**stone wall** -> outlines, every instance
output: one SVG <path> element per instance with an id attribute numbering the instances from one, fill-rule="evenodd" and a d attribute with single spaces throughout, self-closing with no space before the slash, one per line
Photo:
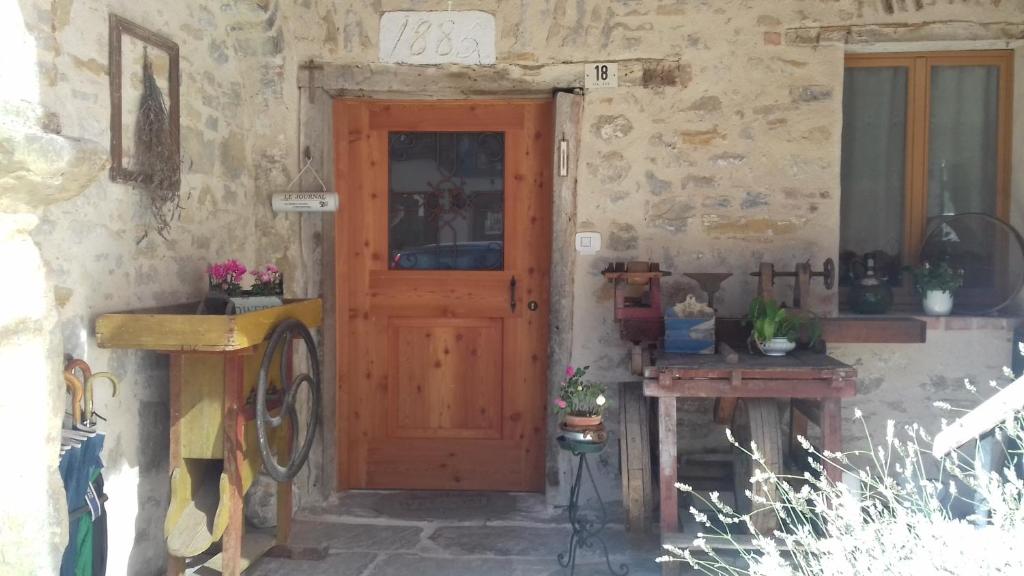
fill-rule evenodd
<path id="1" fill-rule="evenodd" d="M 612 291 L 599 272 L 612 260 L 650 259 L 677 273 L 664 283 L 669 303 L 696 289 L 681 271 L 733 271 L 718 299 L 724 314 L 742 314 L 756 284 L 747 274 L 765 259 L 784 269 L 809 259 L 817 268 L 826 257 L 837 258 L 843 61 L 846 50 L 958 50 L 1024 47 L 1024 2 L 991 0 L 853 1 L 627 0 L 612 2 L 552 0 L 509 2 L 474 0 L 454 3 L 454 9 L 479 9 L 495 13 L 498 27 L 498 64 L 532 67 L 539 78 L 550 68 L 596 61 L 644 61 L 644 80 L 616 89 L 588 91 L 585 98 L 576 223 L 577 229 L 601 231 L 605 248 L 600 255 L 577 257 L 572 282 L 553 288 L 554 297 L 571 290 L 573 298 L 573 361 L 594 366 L 594 375 L 609 384 L 630 379 L 626 353 L 612 316 Z M 881 418 L 920 419 L 934 427 L 938 418 L 927 406 L 941 393 L 928 385 L 936 378 L 970 377 L 988 382 L 1009 359 L 1008 330 L 940 333 L 924 346 L 841 346 L 836 353 L 856 363 L 866 378 L 864 408 Z M 328 27 L 322 32 L 303 18 L 307 43 L 297 49 L 307 56 L 333 63 L 376 63 L 379 12 L 398 9 L 445 10 L 449 3 L 441 0 L 384 1 L 368 3 L 315 2 L 311 15 Z M 707 403 L 687 402 L 680 408 L 681 430 L 689 450 L 720 449 L 723 441 L 720 428 L 706 426 Z M 381 87 L 380 67 L 363 67 L 363 75 L 373 87 L 399 97 L 405 89 L 420 92 L 399 82 Z M 616 494 L 618 462 L 613 451 L 601 462 L 608 494 Z M 829 315 L 836 309 L 836 295 L 815 284 L 813 306 Z M 970 346 L 986 352 L 948 364 L 949 352 Z M 853 439 L 862 437 L 851 421 L 846 428 Z M 1015 196 L 1020 196 L 1020 176 L 1014 177 Z M 467 86 L 467 94 L 479 95 L 479 86 Z M 347 88 L 358 93 L 363 84 L 355 82 Z M 779 281 L 783 297 L 790 283 Z M 893 357 L 907 364 L 893 369 Z"/>
<path id="2" fill-rule="evenodd" d="M 4 212 L 22 213 L 19 227 L 4 225 L 4 238 L 21 229 L 18 244 L 4 244 L 4 255 L 27 253 L 21 275 L 41 306 L 36 324 L 16 326 L 18 341 L 8 338 L 5 316 L 3 355 L 18 353 L 17 342 L 52 341 L 44 355 L 50 371 L 25 384 L 41 399 L 22 398 L 21 433 L 41 440 L 18 452 L 18 467 L 48 469 L 51 487 L 46 498 L 28 499 L 34 507 L 52 507 L 53 516 L 26 513 L 22 524 L 4 522 L 1 572 L 32 574 L 53 573 L 67 534 L 60 508 L 59 478 L 55 478 L 57 428 L 63 408 L 59 371 L 62 352 L 86 359 L 95 369 L 112 371 L 121 381 L 120 394 L 112 400 L 106 390 L 97 391 L 96 410 L 107 419 L 98 426 L 107 434 L 103 455 L 108 503 L 110 552 L 108 574 L 162 574 L 165 555 L 162 527 L 167 504 L 167 361 L 159 354 L 96 348 L 93 325 L 99 314 L 197 300 L 205 291 L 205 264 L 233 256 L 252 266 L 273 261 L 285 272 L 287 297 L 319 294 L 319 218 L 271 213 L 270 194 L 283 189 L 297 171 L 295 62 L 284 54 L 287 45 L 276 4 L 261 1 L 168 3 L 149 0 L 91 2 L 79 0 L 18 0 L 5 16 L 25 32 L 22 53 L 5 51 L 7 61 L 17 63 L 3 74 L 26 70 L 23 77 L 3 81 L 34 88 L 6 96 L 0 124 L 10 124 L 12 108 L 38 110 L 40 121 L 10 148 L 22 155 L 1 166 L 13 166 L 0 196 Z M 170 38 L 180 46 L 181 79 L 182 211 L 165 239 L 157 234 L 145 194 L 132 186 L 112 183 L 104 170 L 109 141 L 108 14 L 113 12 Z M 66 169 L 53 149 L 26 145 L 49 133 L 54 140 L 91 143 L 100 153 L 93 162 L 65 163 L 88 176 L 61 180 L 43 172 Z M 30 548 L 9 542 L 18 533 L 40 542 Z M 14 201 L 24 197 L 35 198 L 44 191 L 54 197 L 47 202 Z M 42 259 L 33 269 L 30 256 L 35 249 Z M 5 301 L 24 294 L 4 291 Z M 47 433 L 35 429 L 47 423 Z"/>
<path id="3" fill-rule="evenodd" d="M 173 38 L 182 48 L 182 216 L 166 241 L 153 233 L 146 203 L 132 187 L 111 183 L 88 153 L 78 159 L 73 186 L 42 177 L 51 200 L 25 204 L 23 181 L 0 188 L 3 212 L 14 214 L 4 246 L 25 248 L 24 276 L 46 286 L 33 311 L 2 318 L 4 351 L 15 350 L 11 334 L 30 344 L 40 361 L 24 417 L 54 424 L 60 415 L 59 399 L 52 391 L 59 351 L 82 357 L 122 378 L 122 395 L 112 400 L 101 396 L 96 408 L 109 419 L 106 454 L 111 530 L 111 573 L 156 574 L 163 562 L 161 523 L 166 504 L 166 363 L 158 355 L 96 349 L 92 325 L 100 313 L 196 299 L 204 290 L 204 263 L 233 256 L 253 264 L 274 260 L 285 270 L 290 297 L 320 292 L 319 219 L 270 213 L 268 197 L 294 175 L 298 146 L 297 65 L 308 58 L 351 65 L 376 62 L 378 24 L 381 11 L 448 9 L 447 0 L 320 0 L 163 3 L 152 0 L 17 0 L 15 12 L 25 40 L 12 71 L 34 73 L 34 83 L 0 83 L 30 88 L 3 98 L 37 110 L 32 131 L 105 148 L 108 139 L 107 16 L 110 10 Z M 670 301 L 694 289 L 679 273 L 688 270 L 734 270 L 719 299 L 726 313 L 739 313 L 754 288 L 746 274 L 765 258 L 784 268 L 809 258 L 815 265 L 837 253 L 843 45 L 926 48 L 936 41 L 948 48 L 1020 47 L 1024 0 L 779 0 L 620 0 L 605 2 L 578 0 L 464 0 L 452 8 L 493 11 L 498 23 L 498 63 L 531 67 L 602 60 L 646 60 L 642 85 L 589 92 L 585 100 L 576 228 L 602 232 L 607 249 L 601 255 L 576 258 L 573 280 L 573 362 L 593 364 L 595 375 L 609 384 L 629 378 L 625 352 L 612 319 L 611 292 L 598 273 L 609 260 L 652 259 L 677 273 L 665 286 Z M 900 347 L 846 346 L 836 349 L 841 357 L 857 362 L 865 377 L 865 411 L 926 418 L 919 408 L 946 397 L 961 375 L 985 379 L 1007 354 L 1007 330 L 935 334 L 928 345 Z M 62 544 L 59 511 L 31 530 L 52 534 L 34 549 L 3 536 L 4 558 L 43 563 Z M 26 458 L 51 472 L 23 479 L 52 481 L 55 443 L 52 426 Z M 601 462 L 606 494 L 617 495 L 615 454 Z M 815 306 L 825 313 L 835 310 L 834 294 L 816 290 Z M 51 501 L 35 487 L 31 506 L 48 518 Z M 967 349 L 974 355 L 954 363 L 951 353 Z M 684 432 L 700 411 L 684 411 Z M 570 288 L 555 285 L 554 298 Z"/>
<path id="4" fill-rule="evenodd" d="M 576 1 L 502 2 L 480 0 L 455 3 L 454 9 L 482 9 L 496 14 L 499 32 L 498 65 L 533 69 L 534 79 L 557 76 L 547 70 L 601 60 L 645 62 L 644 80 L 616 90 L 592 90 L 585 99 L 577 211 L 573 216 L 578 229 L 602 232 L 607 250 L 594 257 L 577 257 L 572 282 L 553 288 L 554 294 L 573 292 L 573 361 L 592 364 L 598 377 L 610 384 L 628 379 L 626 355 L 611 313 L 611 290 L 598 273 L 610 260 L 651 259 L 678 273 L 665 284 L 670 302 L 696 288 L 678 272 L 717 270 L 737 271 L 718 298 L 726 314 L 742 313 L 755 282 L 744 274 L 766 259 L 784 268 L 809 258 L 815 265 L 838 252 L 839 171 L 843 56 L 847 50 L 946 50 L 1021 47 L 1024 3 L 991 1 L 853 2 L 629 1 L 596 3 Z M 866 391 L 865 405 L 881 414 L 875 418 L 919 419 L 937 426 L 926 383 L 949 372 L 940 361 L 963 344 L 987 351 L 952 372 L 987 382 L 994 366 L 1009 362 L 1008 330 L 942 334 L 943 343 L 902 347 L 840 347 L 873 383 L 888 363 L 881 350 L 907 358 L 913 368 L 888 376 L 885 384 Z M 391 85 L 380 79 L 387 67 L 365 65 L 376 62 L 379 12 L 398 9 L 447 10 L 446 0 L 350 4 L 320 2 L 302 19 L 302 57 L 360 66 L 347 89 L 400 96 L 404 91 L 423 97 L 422 81 L 406 84 L 411 75 L 394 74 Z M 681 409 L 681 429 L 691 450 L 722 449 L 722 429 L 706 426 L 707 403 L 687 402 Z M 612 451 L 600 462 L 608 493 L 617 495 L 617 459 Z M 835 294 L 817 289 L 814 305 L 825 314 L 835 311 Z M 467 83 L 465 95 L 481 96 L 479 85 Z M 861 437 L 852 421 L 847 427 L 852 439 Z M 557 499 L 566 487 L 550 485 Z M 1021 193 L 1019 177 L 1014 179 L 1015 197 Z M 466 70 L 442 66 L 456 75 Z"/>

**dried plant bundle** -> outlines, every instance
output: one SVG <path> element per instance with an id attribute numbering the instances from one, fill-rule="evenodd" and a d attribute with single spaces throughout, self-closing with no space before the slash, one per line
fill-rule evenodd
<path id="1" fill-rule="evenodd" d="M 144 47 L 143 56 L 143 87 L 135 126 L 134 139 L 135 147 L 131 166 L 138 176 L 135 184 L 148 193 L 158 233 L 165 238 L 171 227 L 172 222 L 179 217 L 181 209 L 179 192 L 180 186 L 178 161 L 172 148 L 168 113 L 163 94 L 153 73 L 153 65 L 148 53 L 148 48 Z"/>

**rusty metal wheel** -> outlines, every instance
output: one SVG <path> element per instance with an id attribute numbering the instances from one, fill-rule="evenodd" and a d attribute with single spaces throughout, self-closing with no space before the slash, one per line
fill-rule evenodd
<path id="1" fill-rule="evenodd" d="M 256 399 L 256 423 L 258 444 L 266 472 L 276 481 L 285 482 L 294 478 L 307 460 L 315 437 L 321 406 L 320 371 L 316 345 L 308 328 L 299 320 L 289 319 L 277 324 L 271 336 L 260 365 Z M 296 405 L 298 391 L 304 385 L 308 388 L 311 398 L 309 418 L 303 439 L 292 452 L 290 460 L 283 467 L 278 461 L 272 447 L 273 443 L 269 436 L 271 430 L 281 427 L 287 419 L 291 421 L 292 434 L 297 434 L 299 421 Z M 289 385 L 287 381 L 289 361 L 284 355 L 292 349 L 289 345 L 297 334 L 307 350 L 311 373 L 297 374 Z M 274 360 L 280 354 L 281 359 L 279 363 L 279 381 L 284 389 L 282 406 L 277 416 L 271 414 L 267 404 L 269 373 Z"/>

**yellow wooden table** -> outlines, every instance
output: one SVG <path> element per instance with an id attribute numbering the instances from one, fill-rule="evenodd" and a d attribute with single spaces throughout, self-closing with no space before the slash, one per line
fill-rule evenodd
<path id="1" fill-rule="evenodd" d="M 246 404 L 246 399 L 256 387 L 261 360 L 270 335 L 278 324 L 289 319 L 299 320 L 310 330 L 322 324 L 322 302 L 318 299 L 286 301 L 283 306 L 232 316 L 194 315 L 199 303 L 99 316 L 96 323 L 96 338 L 100 348 L 121 348 L 157 351 L 170 355 L 170 463 L 171 499 L 164 528 L 169 553 L 167 575 L 184 575 L 185 559 L 204 552 L 217 540 L 222 540 L 222 552 L 205 565 L 231 576 L 237 575 L 275 544 L 287 545 L 290 533 L 292 500 L 291 481 L 279 484 L 277 498 L 277 530 L 275 536 L 245 535 L 242 500 L 261 463 L 254 427 L 246 424 L 254 419 L 254 407 Z M 292 430 L 284 430 L 273 439 L 279 456 L 290 457 Z M 268 373 L 278 375 L 280 357 Z M 284 385 L 271 375 L 271 383 L 283 390 Z"/>

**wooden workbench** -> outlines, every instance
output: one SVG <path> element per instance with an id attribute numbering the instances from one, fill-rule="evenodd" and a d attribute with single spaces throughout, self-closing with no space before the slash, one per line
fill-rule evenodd
<path id="1" fill-rule="evenodd" d="M 795 351 L 784 357 L 769 357 L 758 354 L 738 353 L 738 361 L 731 363 L 721 355 L 689 355 L 665 354 L 658 357 L 656 365 L 647 367 L 644 372 L 644 396 L 657 398 L 658 408 L 660 523 L 663 541 L 679 531 L 677 480 L 678 468 L 678 449 L 676 399 L 685 397 L 731 399 L 752 398 L 800 399 L 820 402 L 819 416 L 824 450 L 837 452 L 841 450 L 841 399 L 854 396 L 856 392 L 856 369 L 826 355 L 807 351 Z M 841 480 L 839 471 L 829 466 L 827 473 L 833 481 Z"/>

